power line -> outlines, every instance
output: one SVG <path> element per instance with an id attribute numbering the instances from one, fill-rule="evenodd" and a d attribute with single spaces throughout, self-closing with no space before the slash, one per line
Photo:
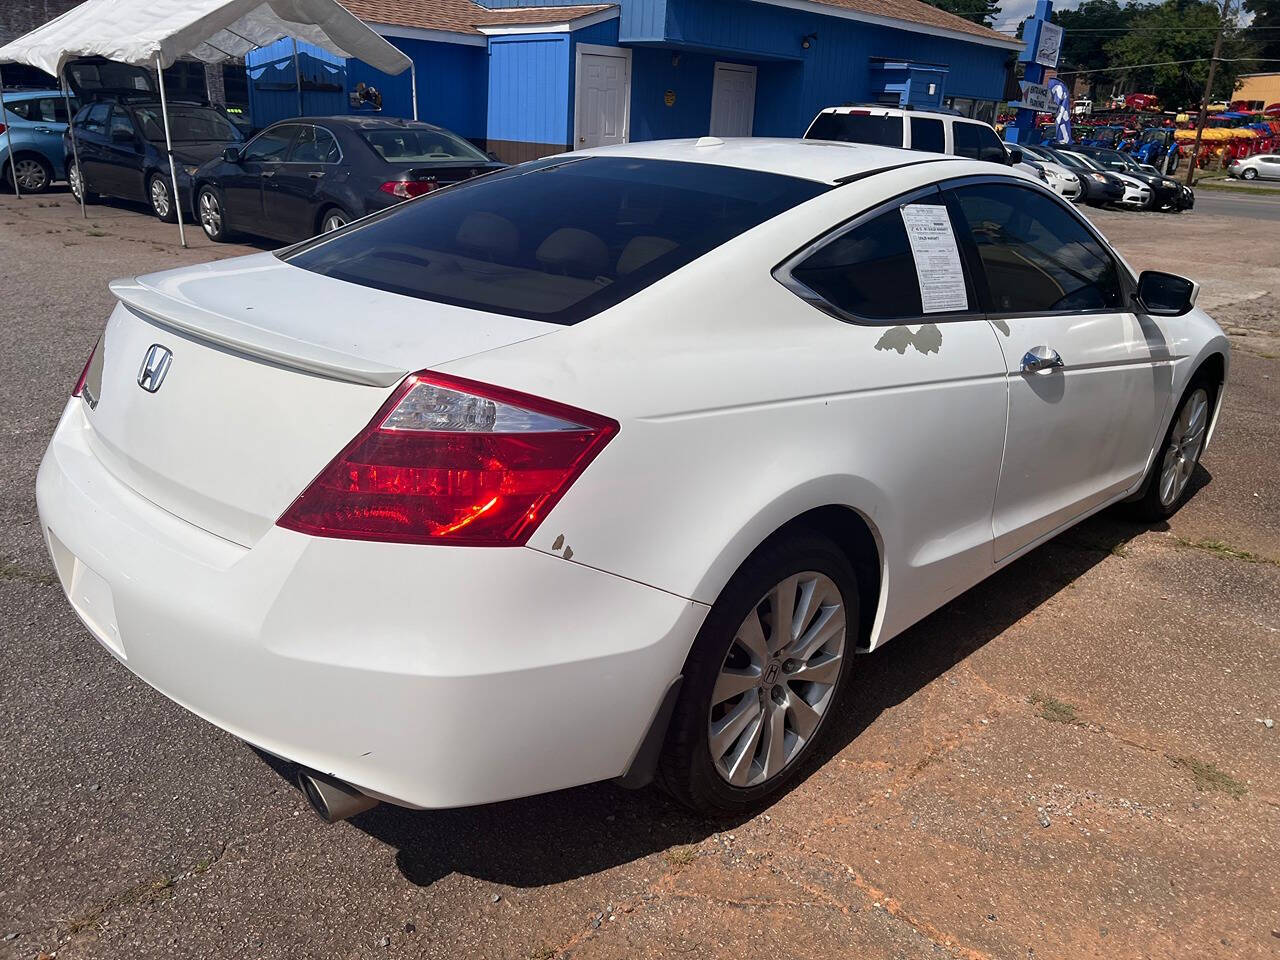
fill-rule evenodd
<path id="1" fill-rule="evenodd" d="M 1226 63 L 1231 62 L 1275 62 L 1280 63 L 1280 58 L 1267 58 L 1245 57 L 1236 58 L 1212 57 L 1181 60 L 1174 60 L 1140 64 L 1129 64 L 1121 66 L 1059 72 L 1057 76 L 1070 76 L 1106 72 L 1117 72 L 1169 65 L 1175 65 L 1206 62 L 1213 60 Z"/>

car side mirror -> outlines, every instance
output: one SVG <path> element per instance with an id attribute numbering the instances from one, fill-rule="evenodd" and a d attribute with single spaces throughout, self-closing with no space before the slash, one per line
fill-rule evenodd
<path id="1" fill-rule="evenodd" d="M 1007 164 L 1011 166 L 1016 166 L 1023 161 L 1023 151 L 1018 147 L 1010 145 L 1007 149 Z"/>
<path id="2" fill-rule="evenodd" d="M 1136 304 L 1142 312 L 1150 315 L 1174 317 L 1184 315 L 1194 307 L 1199 291 L 1199 284 L 1182 276 L 1156 271 L 1143 271 L 1139 277 L 1136 295 Z"/>
<path id="3" fill-rule="evenodd" d="M 224 161 L 231 163 L 239 163 L 240 159 L 240 149 L 234 146 L 228 146 L 224 148 L 222 156 Z"/>
<path id="4" fill-rule="evenodd" d="M 487 155 L 490 160 L 497 162 L 501 162 L 501 158 L 493 151 L 487 151 Z"/>

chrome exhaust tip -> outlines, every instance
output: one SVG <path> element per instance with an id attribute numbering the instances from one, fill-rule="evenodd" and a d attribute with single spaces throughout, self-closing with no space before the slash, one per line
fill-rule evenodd
<path id="1" fill-rule="evenodd" d="M 331 824 L 354 816 L 378 805 L 380 801 L 364 794 L 348 784 L 309 770 L 301 770 L 298 775 L 298 784 L 313 811 L 325 822 Z"/>

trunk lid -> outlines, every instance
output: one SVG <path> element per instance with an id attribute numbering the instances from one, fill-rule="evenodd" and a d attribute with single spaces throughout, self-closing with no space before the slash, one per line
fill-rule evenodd
<path id="1" fill-rule="evenodd" d="M 85 398 L 91 448 L 110 473 L 142 496 L 188 522 L 246 547 L 257 541 L 304 488 L 369 420 L 407 373 L 561 329 L 555 325 L 458 308 L 362 287 L 290 266 L 268 253 L 112 283 L 111 288 L 120 301 L 109 319 L 93 365 L 92 407 Z"/>

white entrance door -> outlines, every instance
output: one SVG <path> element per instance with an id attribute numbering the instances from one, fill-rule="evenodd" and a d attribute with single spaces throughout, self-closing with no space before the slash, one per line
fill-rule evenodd
<path id="1" fill-rule="evenodd" d="M 709 132 L 711 136 L 730 137 L 746 137 L 752 135 L 756 78 L 756 66 L 717 62 L 715 66 Z"/>
<path id="2" fill-rule="evenodd" d="M 575 116 L 575 147 L 580 149 L 628 142 L 630 85 L 630 50 L 579 44 L 577 48 Z"/>

